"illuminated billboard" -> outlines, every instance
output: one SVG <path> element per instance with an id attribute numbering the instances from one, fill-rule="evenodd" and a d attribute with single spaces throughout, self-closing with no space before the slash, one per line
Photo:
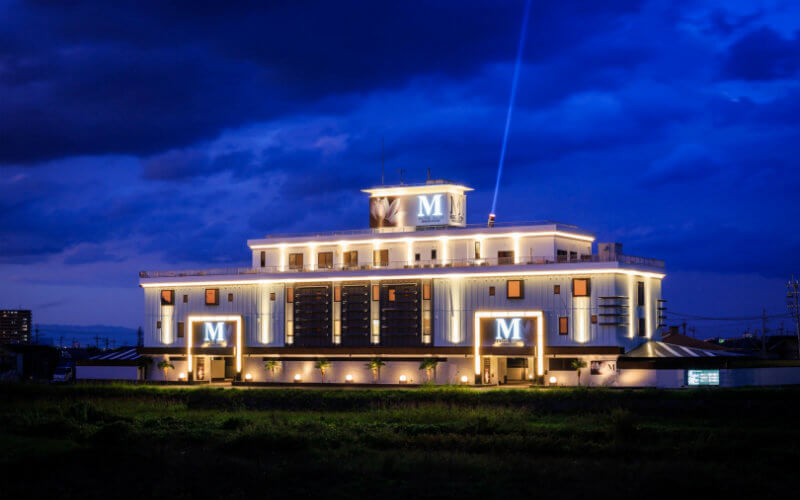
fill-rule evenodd
<path id="1" fill-rule="evenodd" d="M 720 374 L 719 370 L 715 370 L 707 369 L 703 370 L 697 369 L 689 369 L 686 373 L 686 381 L 688 386 L 720 386 Z"/>
<path id="2" fill-rule="evenodd" d="M 220 321 L 210 320 L 208 321 L 193 322 L 192 325 L 193 332 L 192 343 L 194 347 L 231 347 L 235 345 L 236 325 L 236 321 Z"/>
<path id="3" fill-rule="evenodd" d="M 480 328 L 482 345 L 487 346 L 500 346 L 504 345 L 515 346 L 535 346 L 536 318 L 532 317 L 518 317 L 510 316 L 508 317 L 486 317 L 480 318 Z"/>
<path id="4" fill-rule="evenodd" d="M 436 226 L 464 226 L 466 221 L 466 196 L 462 193 L 427 193 L 423 194 L 412 194 L 392 196 L 375 196 L 370 198 L 370 228 Z"/>

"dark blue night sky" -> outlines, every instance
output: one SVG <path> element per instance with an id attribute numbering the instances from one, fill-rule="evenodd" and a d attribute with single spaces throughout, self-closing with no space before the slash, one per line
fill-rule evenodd
<path id="1" fill-rule="evenodd" d="M 426 171 L 475 187 L 468 204 L 470 222 L 484 222 L 490 208 L 523 9 L 523 2 L 285 2 L 269 7 L 228 2 L 214 8 L 199 2 L 19 2 L 0 2 L 0 307 L 31 307 L 36 322 L 138 326 L 144 316 L 138 270 L 249 265 L 245 240 L 269 233 L 366 227 L 367 197 L 357 190 L 380 183 L 381 138 L 385 138 L 387 182 L 399 181 L 397 169 L 405 169 L 405 181 L 423 181 Z M 625 253 L 666 259 L 665 295 L 672 311 L 709 316 L 784 314 L 784 281 L 800 269 L 800 169 L 800 2 L 669 1 L 533 2 L 497 213 L 499 221 L 547 219 L 576 224 L 597 233 L 599 241 L 623 241 Z M 746 323 L 697 323 L 698 336 L 737 334 Z"/>

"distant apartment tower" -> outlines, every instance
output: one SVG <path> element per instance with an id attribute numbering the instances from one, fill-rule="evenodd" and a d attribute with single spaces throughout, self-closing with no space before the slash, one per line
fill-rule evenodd
<path id="1" fill-rule="evenodd" d="M 0 310 L 0 344 L 9 344 L 30 343 L 31 334 L 32 314 L 30 310 Z"/>

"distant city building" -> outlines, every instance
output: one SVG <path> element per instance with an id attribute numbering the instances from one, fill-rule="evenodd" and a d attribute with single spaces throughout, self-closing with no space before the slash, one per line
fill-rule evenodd
<path id="1" fill-rule="evenodd" d="M 0 310 L 0 344 L 10 344 L 29 343 L 31 338 L 31 334 L 32 314 L 30 310 Z"/>

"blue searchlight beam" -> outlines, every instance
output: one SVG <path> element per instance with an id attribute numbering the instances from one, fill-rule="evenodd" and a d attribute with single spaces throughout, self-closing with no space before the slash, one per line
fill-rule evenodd
<path id="1" fill-rule="evenodd" d="M 526 2 L 516 60 L 515 68 L 512 81 L 510 100 L 507 113 L 499 163 L 490 219 L 493 219 L 496 212 L 496 206 L 505 157 L 508 137 L 515 98 L 522 57 L 523 49 L 526 37 L 531 1 L 527 0 Z"/>

